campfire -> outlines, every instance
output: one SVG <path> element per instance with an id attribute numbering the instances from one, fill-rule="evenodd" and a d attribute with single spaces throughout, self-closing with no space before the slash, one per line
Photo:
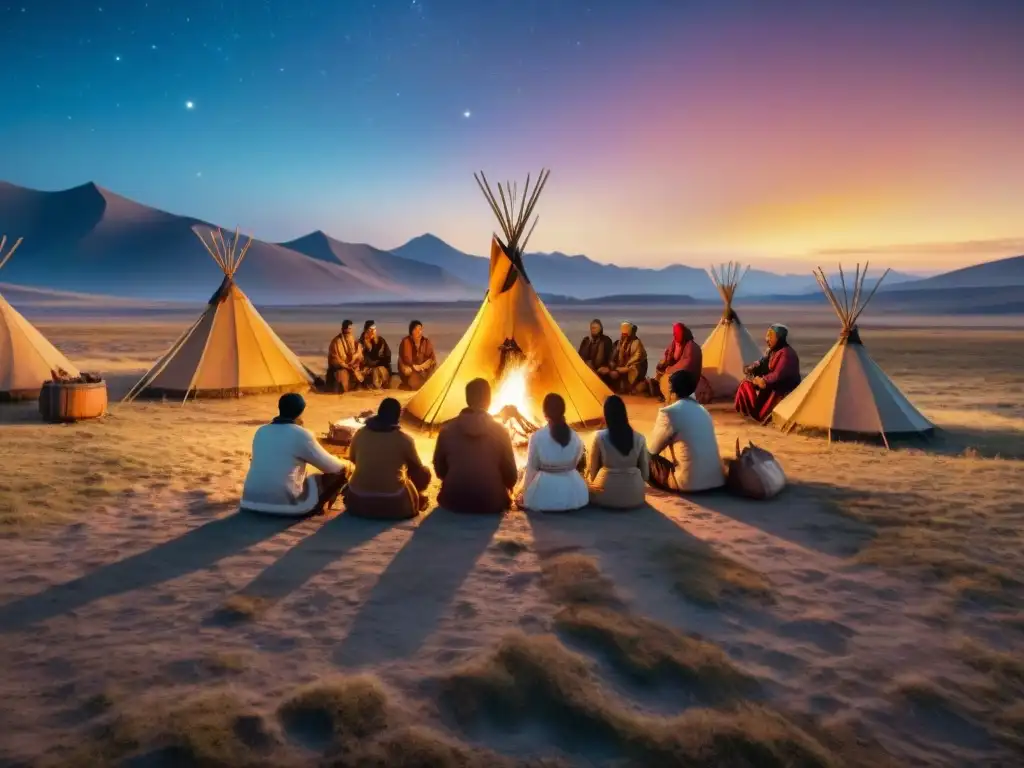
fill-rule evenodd
<path id="1" fill-rule="evenodd" d="M 503 424 L 508 432 L 514 446 L 523 448 L 528 442 L 529 436 L 538 429 L 528 393 L 527 380 L 529 369 L 525 355 L 513 339 L 507 339 L 501 347 L 501 361 L 498 372 L 498 387 L 492 399 L 492 406 L 489 412 Z"/>

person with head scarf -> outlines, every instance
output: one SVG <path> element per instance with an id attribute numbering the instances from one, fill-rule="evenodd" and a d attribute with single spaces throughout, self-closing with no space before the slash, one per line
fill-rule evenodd
<path id="1" fill-rule="evenodd" d="M 648 366 L 648 359 L 644 345 L 637 335 L 637 326 L 628 321 L 623 321 L 620 326 L 620 337 L 613 347 L 612 359 L 607 379 L 611 390 L 625 394 L 632 394 L 639 384 L 647 385 L 645 379 Z"/>
<path id="2" fill-rule="evenodd" d="M 611 338 L 604 333 L 603 325 L 600 320 L 595 318 L 590 324 L 590 333 L 583 338 L 579 346 L 579 354 L 589 368 L 603 377 L 607 377 L 612 354 L 613 344 Z"/>
<path id="3" fill-rule="evenodd" d="M 279 415 L 269 424 L 259 427 L 253 439 L 250 465 L 244 484 L 240 508 L 248 511 L 289 516 L 302 516 L 324 512 L 332 506 L 350 474 L 351 466 L 328 453 L 319 443 L 313 434 L 303 426 L 302 415 L 305 409 L 305 400 L 298 393 L 289 393 L 280 397 L 278 405 Z M 323 474 L 307 474 L 307 465 L 319 469 Z"/>
<path id="4" fill-rule="evenodd" d="M 648 380 L 650 395 L 664 402 L 668 400 L 670 395 L 669 382 L 672 374 L 678 370 L 686 370 L 700 379 L 702 368 L 702 350 L 695 340 L 691 330 L 684 323 L 678 322 L 673 325 L 673 337 L 656 367 L 656 377 Z"/>
<path id="5" fill-rule="evenodd" d="M 799 385 L 801 378 L 799 358 L 796 352 L 788 343 L 788 328 L 780 323 L 770 326 L 766 334 L 767 348 L 763 358 L 743 368 L 747 379 L 741 382 L 736 394 L 734 404 L 738 413 L 763 423 L 769 418 L 776 405 Z"/>
<path id="6" fill-rule="evenodd" d="M 376 326 L 373 320 L 367 320 L 364 324 L 364 328 L 359 341 L 367 374 L 366 379 L 367 386 L 373 389 L 386 389 L 390 387 L 392 373 L 391 368 L 392 353 L 386 341 L 378 334 Z"/>
<path id="7" fill-rule="evenodd" d="M 530 435 L 525 473 L 515 500 L 520 508 L 540 512 L 566 512 L 580 509 L 589 503 L 589 489 L 581 473 L 585 465 L 585 447 L 580 437 L 567 425 L 565 399 L 556 393 L 550 393 L 543 399 L 542 408 L 547 424 Z"/>
<path id="8" fill-rule="evenodd" d="M 437 367 L 437 358 L 430 339 L 425 336 L 423 330 L 423 323 L 418 320 L 412 320 L 409 325 L 409 333 L 400 343 L 398 368 L 402 389 L 417 391 L 433 374 Z"/>
<path id="9" fill-rule="evenodd" d="M 405 519 L 414 517 L 426 508 L 428 502 L 425 492 L 431 478 L 430 470 L 425 467 L 420 459 L 413 438 L 400 429 L 401 406 L 397 400 L 389 397 L 382 401 L 377 411 L 353 437 L 348 456 L 354 465 L 353 473 L 344 493 L 347 514 L 363 517 L 391 519 Z"/>
<path id="10" fill-rule="evenodd" d="M 618 395 L 612 395 L 605 399 L 604 412 L 606 428 L 595 434 L 589 451 L 586 476 L 589 486 L 590 502 L 595 505 L 613 509 L 630 509 L 643 506 L 645 498 L 645 487 L 649 477 L 649 466 L 650 460 L 644 436 L 634 430 L 630 424 L 624 401 Z"/>
<path id="11" fill-rule="evenodd" d="M 721 487 L 726 483 L 713 421 L 707 410 L 692 397 L 700 378 L 685 370 L 677 370 L 670 377 L 670 404 L 660 409 L 653 429 L 647 440 L 650 457 L 650 485 L 663 490 L 678 493 L 698 492 Z"/>
<path id="12" fill-rule="evenodd" d="M 362 348 L 355 336 L 352 328 L 353 324 L 352 320 L 347 319 L 342 322 L 341 332 L 331 341 L 328 353 L 328 371 L 327 375 L 328 385 L 332 391 L 339 393 L 347 392 L 357 388 L 361 385 L 366 377 L 366 372 Z"/>

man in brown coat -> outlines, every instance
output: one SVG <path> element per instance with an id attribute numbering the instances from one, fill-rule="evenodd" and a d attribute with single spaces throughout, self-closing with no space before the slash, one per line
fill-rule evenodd
<path id="1" fill-rule="evenodd" d="M 512 443 L 507 431 L 487 412 L 491 399 L 490 385 L 484 379 L 475 379 L 466 385 L 467 406 L 455 419 L 443 425 L 436 443 L 433 462 L 435 472 L 442 484 L 438 499 L 438 505 L 453 512 L 487 514 L 500 514 L 509 509 L 511 502 L 511 493 L 516 483 L 518 475 Z"/>
<path id="2" fill-rule="evenodd" d="M 399 361 L 398 366 L 402 389 L 415 391 L 421 388 L 426 381 L 434 372 L 437 366 L 437 358 L 431 342 L 423 333 L 423 323 L 414 319 L 409 326 L 409 335 L 402 340 L 399 349 Z"/>
<path id="3" fill-rule="evenodd" d="M 347 319 L 343 321 L 341 332 L 331 342 L 328 353 L 327 385 L 332 391 L 342 393 L 350 391 L 358 387 L 363 383 L 366 373 L 362 349 L 352 330 L 353 321 Z"/>

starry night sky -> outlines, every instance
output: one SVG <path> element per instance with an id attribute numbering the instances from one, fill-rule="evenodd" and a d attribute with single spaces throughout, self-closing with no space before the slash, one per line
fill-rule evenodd
<path id="1" fill-rule="evenodd" d="M 759 258 L 764 266 L 790 265 L 834 249 L 844 255 L 884 251 L 892 267 L 943 267 L 1012 254 L 1024 234 L 1020 189 L 1024 166 L 1024 3 L 1019 0 L 642 0 L 177 0 L 0 0 L 0 179 L 35 188 L 61 189 L 89 180 L 145 203 L 283 241 L 319 227 L 342 239 L 391 247 L 428 230 L 469 252 L 483 252 L 493 223 L 470 173 L 482 168 L 495 180 L 553 168 L 532 246 L 627 264 L 700 263 L 723 254 Z"/>

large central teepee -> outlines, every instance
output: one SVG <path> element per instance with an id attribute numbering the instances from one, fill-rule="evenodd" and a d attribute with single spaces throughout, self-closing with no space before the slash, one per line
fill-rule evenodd
<path id="1" fill-rule="evenodd" d="M 51 380 L 53 371 L 63 371 L 75 377 L 79 376 L 80 371 L 30 323 L 0 295 L 0 401 L 31 399 L 37 398 L 44 382 Z M 7 236 L 0 236 L 0 269 L 6 264 L 23 241 L 19 238 L 5 254 Z"/>
<path id="2" fill-rule="evenodd" d="M 744 367 L 756 361 L 761 355 L 760 349 L 743 324 L 733 308 L 733 301 L 739 286 L 749 267 L 741 271 L 741 265 L 733 262 L 709 269 L 710 276 L 721 296 L 724 304 L 723 313 L 718 323 L 702 345 L 702 374 L 708 382 L 715 400 L 725 399 L 734 397 L 740 383 L 744 378 Z"/>
<path id="3" fill-rule="evenodd" d="M 423 427 L 433 427 L 454 418 L 465 406 L 465 385 L 474 378 L 483 378 L 491 382 L 497 396 L 507 388 L 500 386 L 518 376 L 520 398 L 527 404 L 524 416 L 538 424 L 540 420 L 540 405 L 547 392 L 559 393 L 566 400 L 566 420 L 575 425 L 597 425 L 603 422 L 603 402 L 611 392 L 595 373 L 586 366 L 537 295 L 523 266 L 523 253 L 536 222 L 526 228 L 550 172 L 542 171 L 531 190 L 529 176 L 520 198 L 515 184 L 499 184 L 496 198 L 484 174 L 475 177 L 503 232 L 504 242 L 495 234 L 491 241 L 489 286 L 477 315 L 450 355 L 407 405 L 404 413 L 410 421 Z M 523 403 L 513 403 L 522 409 Z"/>
<path id="4" fill-rule="evenodd" d="M 251 238 L 241 247 L 237 228 L 229 242 L 219 230 L 209 232 L 209 242 L 196 230 L 196 235 L 224 273 L 224 279 L 201 316 L 135 386 L 125 399 L 131 400 L 142 394 L 152 397 L 175 397 L 184 400 L 190 397 L 232 397 L 249 394 L 308 389 L 315 378 L 265 321 L 235 282 L 234 277 L 252 242 Z"/>
<path id="5" fill-rule="evenodd" d="M 884 273 L 865 299 L 863 292 L 867 264 L 862 273 L 858 263 L 851 295 L 847 290 L 845 276 L 840 266 L 841 299 L 832 288 L 820 266 L 814 274 L 822 290 L 842 322 L 841 334 L 837 342 L 798 387 L 777 405 L 772 414 L 773 419 L 782 429 L 801 428 L 827 432 L 831 440 L 832 435 L 879 436 L 888 447 L 888 437 L 928 434 L 935 428 L 909 401 L 871 357 L 861 340 L 856 323 L 888 272 Z"/>

